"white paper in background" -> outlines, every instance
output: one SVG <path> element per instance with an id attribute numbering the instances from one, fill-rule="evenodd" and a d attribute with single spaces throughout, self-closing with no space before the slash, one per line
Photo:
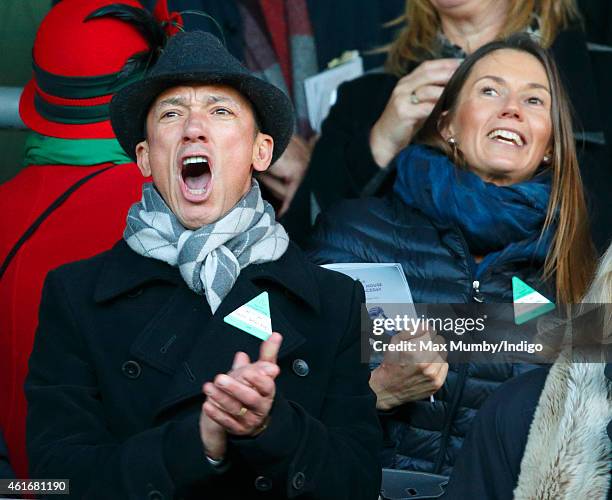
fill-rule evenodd
<path id="1" fill-rule="evenodd" d="M 362 283 L 365 292 L 368 311 L 372 313 L 372 309 L 381 306 L 386 317 L 391 317 L 398 313 L 416 318 L 416 312 L 413 305 L 413 299 L 404 273 L 399 263 L 340 263 L 324 265 L 322 267 L 342 273 Z M 397 304 L 397 307 L 384 306 L 386 304 Z"/>
<path id="2" fill-rule="evenodd" d="M 368 314 L 372 321 L 376 319 L 394 318 L 398 315 L 417 318 L 410 289 L 401 265 L 397 263 L 340 263 L 321 266 L 342 273 L 362 283 L 365 291 Z M 381 363 L 384 357 L 384 353 L 371 350 L 369 364 L 372 370 Z M 384 334 L 392 337 L 397 333 L 395 329 L 385 329 Z M 370 338 L 370 344 L 374 343 L 374 339 Z"/>
<path id="3" fill-rule="evenodd" d="M 320 133 L 322 122 L 327 116 L 331 107 L 335 101 L 337 87 L 344 82 L 358 77 L 363 74 L 363 62 L 361 57 L 358 55 L 351 60 L 333 68 L 321 72 L 304 80 L 308 116 L 311 127 L 316 133 Z"/>

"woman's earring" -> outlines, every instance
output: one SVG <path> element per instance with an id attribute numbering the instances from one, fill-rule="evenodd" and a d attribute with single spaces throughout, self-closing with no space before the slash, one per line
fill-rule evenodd
<path id="1" fill-rule="evenodd" d="M 452 152 L 452 156 L 451 160 L 455 163 L 459 162 L 458 152 L 457 141 L 454 136 L 449 136 L 451 137 L 447 138 L 447 143 L 451 146 Z"/>
<path id="2" fill-rule="evenodd" d="M 547 154 L 543 156 L 543 163 L 547 165 L 551 163 L 552 158 L 551 155 Z"/>

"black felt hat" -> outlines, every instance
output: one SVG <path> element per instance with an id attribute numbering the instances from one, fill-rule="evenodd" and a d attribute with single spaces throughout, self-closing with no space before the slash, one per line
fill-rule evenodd
<path id="1" fill-rule="evenodd" d="M 234 88 L 250 100 L 255 110 L 261 126 L 261 131 L 274 137 L 273 163 L 285 149 L 294 130 L 294 114 L 291 102 L 284 92 L 273 85 L 255 76 L 227 51 L 218 39 L 209 33 L 198 31 L 177 33 L 170 39 L 158 61 L 144 78 L 125 87 L 113 97 L 110 107 L 111 123 L 119 142 L 128 155 L 135 160 L 137 144 L 145 139 L 144 126 L 150 106 L 158 95 L 167 89 L 175 86 L 193 83 L 210 84 L 224 84 Z"/>

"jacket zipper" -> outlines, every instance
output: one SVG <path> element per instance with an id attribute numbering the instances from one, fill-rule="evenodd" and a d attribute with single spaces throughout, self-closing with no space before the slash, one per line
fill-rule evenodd
<path id="1" fill-rule="evenodd" d="M 459 368 L 457 381 L 455 391 L 445 419 L 441 439 L 441 445 L 434 466 L 434 473 L 439 474 L 441 471 L 448 446 L 448 442 L 450 437 L 450 430 L 462 396 L 468 371 L 468 363 L 462 363 Z M 458 232 L 459 237 L 464 250 L 467 263 L 472 281 L 471 298 L 473 302 L 480 303 L 484 303 L 484 298 L 480 291 L 480 281 L 474 279 L 478 273 L 475 271 L 475 262 L 470 252 L 466 241 L 462 234 Z"/>
<path id="2" fill-rule="evenodd" d="M 460 401 L 464 388 L 468 370 L 468 363 L 462 363 L 459 369 L 456 390 L 450 405 L 449 410 L 445 419 L 443 429 L 440 448 L 434 467 L 434 473 L 440 473 L 443 464 L 450 435 L 450 429 Z M 480 290 L 480 284 L 485 275 L 479 276 L 475 269 L 475 262 L 470 252 L 466 241 L 461 232 L 457 231 L 461 243 L 463 247 L 468 265 L 470 276 L 472 280 L 471 297 L 474 302 L 479 303 L 484 303 L 484 297 Z M 486 270 L 486 276 L 489 276 L 494 266 L 489 266 Z M 503 263 L 506 264 L 517 259 L 511 259 Z M 479 280 L 473 279 L 478 276 Z"/>
<path id="3" fill-rule="evenodd" d="M 480 292 L 480 283 L 478 280 L 474 280 L 472 284 L 473 293 L 472 297 L 473 301 L 479 303 L 483 303 L 484 299 Z"/>

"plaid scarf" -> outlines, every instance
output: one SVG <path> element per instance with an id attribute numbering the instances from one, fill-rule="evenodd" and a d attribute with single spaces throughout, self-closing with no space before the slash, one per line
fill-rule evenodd
<path id="1" fill-rule="evenodd" d="M 250 265 L 278 260 L 288 248 L 288 235 L 282 226 L 275 221 L 274 211 L 270 204 L 263 200 L 257 182 L 252 179 L 252 188 L 232 209 L 219 220 L 195 230 L 186 229 L 168 207 L 152 183 L 144 183 L 142 200 L 130 208 L 123 237 L 131 249 L 142 256 L 158 259 L 178 268 L 187 285 L 197 294 L 204 295 L 214 314 L 217 309 L 236 281 L 242 269 Z"/>
<path id="2" fill-rule="evenodd" d="M 297 131 L 303 138 L 309 138 L 312 134 L 308 119 L 304 84 L 304 80 L 318 72 L 318 67 L 315 42 L 312 27 L 309 19 L 306 0 L 242 0 L 237 3 L 243 23 L 244 40 L 249 41 L 245 45 L 245 63 L 248 68 L 263 79 L 273 84 L 292 97 L 296 112 L 297 124 Z"/>

